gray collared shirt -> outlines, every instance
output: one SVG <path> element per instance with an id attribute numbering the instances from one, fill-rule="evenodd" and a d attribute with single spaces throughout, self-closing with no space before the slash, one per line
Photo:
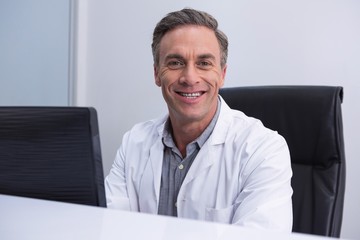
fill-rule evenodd
<path id="1" fill-rule="evenodd" d="M 172 132 L 169 119 L 166 121 L 163 136 L 164 151 L 161 181 L 160 193 L 158 210 L 158 214 L 173 216 L 177 216 L 177 212 L 176 203 L 178 194 L 182 183 L 191 165 L 201 148 L 205 143 L 207 141 L 213 130 L 217 121 L 220 111 L 221 100 L 218 100 L 217 110 L 211 122 L 200 136 L 186 146 L 186 156 L 184 159 L 174 143 L 171 132 Z"/>

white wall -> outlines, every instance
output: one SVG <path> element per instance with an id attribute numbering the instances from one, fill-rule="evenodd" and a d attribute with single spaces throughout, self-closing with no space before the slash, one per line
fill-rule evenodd
<path id="1" fill-rule="evenodd" d="M 360 215 L 360 190 L 357 185 L 360 180 L 360 163 L 358 159 L 360 155 L 360 128 L 358 122 L 360 115 L 360 37 L 360 0 L 298 0 L 294 1 L 280 0 L 231 0 L 217 1 L 213 0 L 181 1 L 174 2 L 166 0 L 140 1 L 97 0 L 89 1 L 78 0 L 77 78 L 77 105 L 93 106 L 98 110 L 100 126 L 105 174 L 109 172 L 116 150 L 120 146 L 122 134 L 137 122 L 153 118 L 166 110 L 160 91 L 154 84 L 152 66 L 152 59 L 150 47 L 152 31 L 157 21 L 168 12 L 186 7 L 191 7 L 207 11 L 217 17 L 221 28 L 228 36 L 230 40 L 228 70 L 225 86 L 264 85 L 286 84 L 293 85 L 340 85 L 344 87 L 343 115 L 347 162 L 347 184 L 342 236 L 346 238 L 360 238 L 360 230 L 358 222 Z"/>

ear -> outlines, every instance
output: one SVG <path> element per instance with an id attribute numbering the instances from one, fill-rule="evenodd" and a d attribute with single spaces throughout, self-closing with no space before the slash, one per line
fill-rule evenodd
<path id="1" fill-rule="evenodd" d="M 158 71 L 158 67 L 154 64 L 153 68 L 154 66 L 154 74 L 155 84 L 160 87 L 161 87 L 161 80 L 160 82 Z"/>
<path id="2" fill-rule="evenodd" d="M 225 79 L 227 69 L 227 65 L 225 65 L 222 69 L 221 74 L 221 78 L 220 87 L 223 87 Z"/>

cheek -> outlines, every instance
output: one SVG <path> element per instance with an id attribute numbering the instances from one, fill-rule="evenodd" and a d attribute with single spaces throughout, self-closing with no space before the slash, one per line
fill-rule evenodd
<path id="1" fill-rule="evenodd" d="M 161 72 L 156 76 L 155 81 L 156 85 L 160 87 L 163 87 L 169 84 L 169 74 L 168 74 L 165 72 Z"/>
<path id="2" fill-rule="evenodd" d="M 158 68 L 154 68 L 154 70 L 155 84 L 159 87 L 160 87 L 165 84 L 167 72 L 168 72 L 166 68 L 160 67 Z"/>
<path id="3" fill-rule="evenodd" d="M 221 78 L 219 80 L 219 84 L 218 84 L 220 88 L 223 87 L 224 83 L 224 78 L 222 75 Z"/>
<path id="4" fill-rule="evenodd" d="M 216 87 L 222 87 L 224 83 L 224 79 L 222 74 L 221 73 L 221 72 L 215 70 L 208 73 L 207 77 L 204 78 L 207 79 L 208 79 L 208 83 L 213 86 Z"/>
<path id="5" fill-rule="evenodd" d="M 179 77 L 175 71 L 163 70 L 165 71 L 160 72 L 160 73 L 157 78 L 157 85 L 160 86 L 165 87 L 171 85 L 176 82 Z"/>

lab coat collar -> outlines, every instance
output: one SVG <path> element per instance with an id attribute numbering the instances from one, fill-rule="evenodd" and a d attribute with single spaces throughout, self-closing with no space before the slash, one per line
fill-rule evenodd
<path id="1" fill-rule="evenodd" d="M 219 96 L 221 102 L 221 106 L 220 113 L 219 117 L 212 134 L 209 139 L 209 143 L 212 145 L 223 144 L 225 141 L 227 134 L 228 133 L 231 119 L 231 109 L 220 95 Z"/>
<path id="2" fill-rule="evenodd" d="M 220 108 L 220 114 L 212 134 L 209 139 L 210 144 L 213 145 L 221 144 L 225 142 L 226 136 L 229 129 L 229 123 L 231 120 L 230 116 L 231 109 L 220 95 L 219 94 L 219 98 L 221 102 Z M 168 113 L 158 119 L 157 128 L 158 133 L 160 138 L 162 138 L 166 121 L 168 119 L 169 115 Z"/>

